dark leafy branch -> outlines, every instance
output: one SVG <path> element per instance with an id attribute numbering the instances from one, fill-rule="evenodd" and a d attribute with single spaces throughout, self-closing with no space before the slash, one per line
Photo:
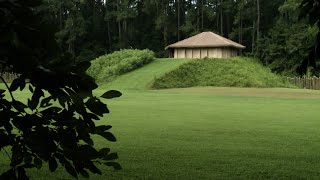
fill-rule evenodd
<path id="1" fill-rule="evenodd" d="M 94 122 L 110 111 L 100 98 L 94 96 L 92 92 L 97 86 L 93 79 L 85 73 L 91 62 L 84 62 L 74 63 L 73 57 L 68 54 L 61 54 L 54 37 L 54 33 L 50 29 L 48 24 L 44 24 L 40 17 L 34 12 L 35 7 L 40 6 L 41 0 L 0 0 L 0 65 L 2 69 L 9 67 L 11 71 L 21 75 L 9 85 L 1 78 L 7 89 L 0 89 L 0 149 L 6 152 L 6 148 L 12 151 L 8 155 L 10 159 L 10 169 L 1 175 L 0 179 L 28 179 L 25 169 L 32 168 L 42 169 L 43 163 L 48 163 L 50 172 L 55 172 L 59 165 L 62 165 L 69 174 L 76 178 L 79 174 L 85 177 L 89 177 L 89 173 L 102 174 L 96 164 L 104 164 L 120 170 L 122 168 L 115 160 L 119 158 L 116 153 L 112 153 L 107 147 L 99 150 L 94 148 L 94 142 L 90 135 L 97 134 L 112 142 L 116 141 L 115 137 L 110 131 L 111 125 L 96 126 Z M 26 102 L 14 98 L 13 92 L 28 89 L 32 95 Z M 121 96 L 121 92 L 115 91 L 104 93 L 107 99 Z M 5 97 L 6 91 L 10 94 L 12 101 Z"/>

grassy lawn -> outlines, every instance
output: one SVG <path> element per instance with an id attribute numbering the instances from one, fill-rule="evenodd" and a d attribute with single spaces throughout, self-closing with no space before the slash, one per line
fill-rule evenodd
<path id="1" fill-rule="evenodd" d="M 119 77 L 109 84 L 101 86 L 95 93 L 99 95 L 109 89 L 120 89 L 123 93 L 123 97 L 106 101 L 112 113 L 104 117 L 98 124 L 110 124 L 114 126 L 112 130 L 119 140 L 115 143 L 104 142 L 100 137 L 94 137 L 98 148 L 106 146 L 119 153 L 119 161 L 124 169 L 116 172 L 109 168 L 102 166 L 104 176 L 92 175 L 92 179 L 225 179 L 320 179 L 320 91 L 274 88 L 268 89 L 246 88 L 200 87 L 181 89 L 157 90 L 147 90 L 154 78 L 188 61 L 189 60 L 158 60 L 139 69 Z M 32 170 L 28 172 L 32 179 L 71 179 L 70 175 L 66 174 L 61 167 L 53 175 L 45 165 L 42 170 Z M 0 156 L 0 173 L 7 169 L 6 163 L 8 159 L 3 152 Z M 18 99 L 26 99 L 29 93 L 24 92 L 16 94 Z"/>
<path id="2" fill-rule="evenodd" d="M 92 179 L 225 179 L 257 179 L 261 178 L 288 179 L 320 179 L 320 133 L 319 129 L 320 125 L 320 92 L 316 91 L 291 89 L 210 88 L 191 88 L 155 91 L 146 90 L 142 91 L 123 90 L 124 96 L 107 102 L 112 113 L 102 119 L 99 124 L 109 123 L 114 126 L 113 131 L 117 136 L 119 142 L 113 143 L 107 143 L 96 137 L 98 147 L 109 146 L 119 153 L 121 163 L 124 169 L 118 173 L 103 166 L 104 176 L 92 176 Z M 33 179 L 70 179 L 70 176 L 59 169 L 58 173 L 52 174 L 44 170 L 39 171 L 35 170 L 29 172 Z M 2 171 L 6 168 L 4 164 L 7 158 L 3 155 L 0 162 L 0 170 Z M 101 93 L 105 90 L 100 89 L 96 93 Z"/>

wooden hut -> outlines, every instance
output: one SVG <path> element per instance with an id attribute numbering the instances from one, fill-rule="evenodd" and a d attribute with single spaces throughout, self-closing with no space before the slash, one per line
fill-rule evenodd
<path id="1" fill-rule="evenodd" d="M 176 58 L 206 58 L 204 57 L 213 58 L 230 58 L 238 55 L 238 51 L 246 47 L 242 45 L 211 32 L 204 32 L 175 43 L 170 45 L 164 48 L 170 50 L 170 56 Z"/>

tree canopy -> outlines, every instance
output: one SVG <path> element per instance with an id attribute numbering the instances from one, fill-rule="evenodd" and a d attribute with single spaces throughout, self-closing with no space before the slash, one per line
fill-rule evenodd
<path id="1" fill-rule="evenodd" d="M 106 53 L 125 48 L 149 49 L 154 51 L 158 57 L 168 57 L 168 52 L 163 49 L 170 44 L 204 31 L 212 31 L 246 46 L 243 54 L 259 57 L 263 63 L 276 72 L 288 75 L 295 75 L 297 68 L 307 54 L 308 49 L 314 44 L 314 40 L 319 28 L 308 22 L 308 17 L 299 18 L 300 10 L 305 12 L 319 1 L 309 1 L 297 0 L 272 0 L 268 1 L 254 0 L 131 0 L 82 0 L 78 1 L 56 0 L 46 0 L 37 11 L 43 14 L 43 21 L 50 22 L 56 34 L 60 49 L 76 56 L 75 61 L 88 61 Z M 309 17 L 318 17 L 318 11 L 314 11 Z M 306 5 L 300 7 L 301 3 Z"/>

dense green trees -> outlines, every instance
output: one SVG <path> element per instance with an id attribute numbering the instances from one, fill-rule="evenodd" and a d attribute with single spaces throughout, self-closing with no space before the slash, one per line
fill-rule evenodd
<path id="1" fill-rule="evenodd" d="M 169 55 L 163 48 L 169 44 L 203 31 L 212 31 L 243 44 L 247 47 L 244 53 L 260 57 L 263 63 L 269 66 L 276 72 L 289 74 L 294 73 L 295 69 L 307 53 L 306 51 L 313 42 L 314 37 L 318 30 L 313 24 L 309 24 L 306 18 L 299 19 L 299 11 L 302 0 L 272 0 L 268 1 L 254 0 L 141 0 L 79 0 L 75 1 L 59 0 L 46 0 L 41 8 L 39 8 L 39 12 L 44 12 L 47 21 L 55 25 L 56 37 L 62 50 L 74 54 L 77 60 L 81 61 L 90 60 L 105 53 L 124 48 L 135 48 L 142 49 L 147 48 L 155 51 L 157 56 L 161 57 Z"/>
<path id="2" fill-rule="evenodd" d="M 259 44 L 261 48 L 257 52 L 258 56 L 262 59 L 264 64 L 268 65 L 275 71 L 279 73 L 283 73 L 287 75 L 293 74 L 302 61 L 308 54 L 308 49 L 313 45 L 318 29 L 316 26 L 311 26 L 308 24 L 306 19 L 299 19 L 299 8 L 302 0 L 288 0 L 283 3 L 279 8 L 279 16 L 276 20 L 275 24 L 269 31 L 261 40 Z"/>
<path id="3" fill-rule="evenodd" d="M 298 19 L 301 0 L 272 0 L 268 1 L 254 0 L 141 0 L 79 0 L 75 1 L 63 0 L 46 0 L 41 7 L 36 10 L 43 15 L 44 21 L 52 25 L 61 49 L 75 55 L 76 60 L 83 61 L 90 60 L 102 54 L 123 48 L 135 48 L 142 49 L 147 48 L 156 52 L 157 56 L 168 56 L 163 47 L 169 44 L 203 31 L 213 31 L 247 46 L 244 52 L 260 57 L 263 63 L 270 66 L 274 71 L 292 73 L 305 54 L 305 50 L 309 48 L 318 29 L 304 19 Z M 276 57 L 279 53 L 282 57 Z"/>

